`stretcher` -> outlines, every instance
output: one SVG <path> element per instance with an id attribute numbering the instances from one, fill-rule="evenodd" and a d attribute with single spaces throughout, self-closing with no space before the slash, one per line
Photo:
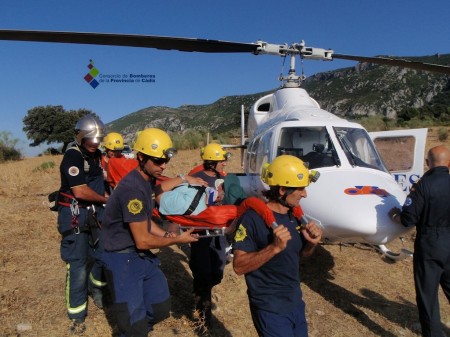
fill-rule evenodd
<path id="1" fill-rule="evenodd" d="M 155 211 L 159 216 L 165 218 L 169 221 L 179 225 L 180 231 L 184 231 L 194 228 L 194 233 L 203 233 L 198 237 L 210 237 L 224 235 L 234 232 L 238 218 L 247 210 L 252 209 L 260 215 L 268 227 L 275 228 L 277 225 L 273 212 L 267 206 L 264 201 L 256 197 L 248 197 L 238 206 L 232 205 L 212 206 L 208 206 L 206 210 L 196 215 L 160 215 L 155 208 Z M 293 207 L 293 215 L 298 219 L 302 219 L 303 212 L 300 206 Z"/>

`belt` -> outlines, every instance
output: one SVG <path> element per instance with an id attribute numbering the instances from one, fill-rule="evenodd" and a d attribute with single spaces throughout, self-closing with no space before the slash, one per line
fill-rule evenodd
<path id="1" fill-rule="evenodd" d="M 124 249 L 115 251 L 109 251 L 113 253 L 125 254 L 136 253 L 140 256 L 143 257 L 147 256 L 150 257 L 154 256 L 153 253 L 150 252 L 150 250 L 138 250 L 134 247 L 129 247 Z"/>
<path id="2" fill-rule="evenodd" d="M 89 232 L 90 230 L 89 226 L 87 225 L 82 225 L 84 226 L 80 226 L 72 228 L 61 233 L 62 237 L 63 238 L 64 238 L 72 234 L 77 234 L 77 235 L 83 232 Z"/>

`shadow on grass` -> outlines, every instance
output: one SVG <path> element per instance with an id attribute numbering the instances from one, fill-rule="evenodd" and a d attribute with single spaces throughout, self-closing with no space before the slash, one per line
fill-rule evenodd
<path id="1" fill-rule="evenodd" d="M 384 317 L 388 320 L 400 326 L 407 328 L 411 330 L 411 323 L 409 327 L 404 326 L 406 322 L 419 322 L 416 304 L 403 299 L 399 302 L 392 301 L 367 287 L 360 290 L 362 295 L 357 295 L 330 281 L 334 278 L 329 272 L 334 266 L 334 261 L 332 255 L 325 249 L 319 245 L 314 255 L 306 259 L 302 260 L 301 267 L 302 282 L 334 306 L 349 315 L 353 317 L 361 324 L 378 336 L 389 337 L 397 337 L 397 335 L 388 331 L 382 326 L 372 320 L 361 308 L 366 308 Z M 443 326 L 444 331 L 448 336 L 450 331 L 447 327 Z"/>
<path id="2" fill-rule="evenodd" d="M 177 319 L 184 317 L 188 317 L 192 322 L 194 318 L 194 301 L 192 292 L 193 280 L 191 275 L 182 263 L 188 263 L 188 259 L 186 255 L 169 247 L 167 248 L 162 248 L 158 254 L 158 257 L 161 262 L 161 268 L 167 278 L 171 294 L 172 306 L 172 316 Z M 226 328 L 221 321 L 216 318 L 213 313 L 211 321 L 212 327 L 209 331 L 210 336 L 232 337 L 232 335 Z M 181 250 L 188 253 L 189 247 L 186 245 L 181 247 Z M 198 332 L 198 336 L 208 336 L 207 333 Z"/>

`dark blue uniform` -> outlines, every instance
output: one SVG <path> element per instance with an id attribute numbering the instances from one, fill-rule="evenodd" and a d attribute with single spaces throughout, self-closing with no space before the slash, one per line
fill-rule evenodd
<path id="1" fill-rule="evenodd" d="M 209 323 L 211 312 L 211 297 L 212 289 L 215 285 L 220 284 L 224 274 L 224 270 L 226 263 L 226 254 L 225 250 L 227 246 L 227 241 L 224 235 L 210 238 L 202 238 L 197 241 L 190 244 L 191 246 L 189 265 L 193 275 L 193 289 L 196 305 L 196 309 L 200 312 L 204 312 L 207 326 Z M 215 181 L 221 177 L 212 177 L 204 173 L 204 171 L 200 171 L 192 175 L 192 176 L 201 178 L 207 182 L 209 186 L 215 188 Z"/>
<path id="2" fill-rule="evenodd" d="M 402 224 L 406 226 L 416 226 L 417 232 L 414 247 L 414 255 L 413 259 L 416 296 L 423 336 L 444 336 L 441 326 L 438 296 L 439 283 L 450 302 L 450 180 L 449 169 L 444 166 L 431 168 L 413 187 L 402 208 L 401 219 Z"/>
<path id="3" fill-rule="evenodd" d="M 146 337 L 154 324 L 168 317 L 170 310 L 170 295 L 167 281 L 159 266 L 160 262 L 156 256 L 149 251 L 137 251 L 129 224 L 133 222 L 148 221 L 148 231 L 152 230 L 150 219 L 153 211 L 152 184 L 144 179 L 138 171 L 133 170 L 120 181 L 108 201 L 104 218 L 101 236 L 105 250 L 102 257 L 107 271 L 108 281 L 113 297 L 113 309 L 116 315 L 119 327 L 123 336 Z"/>
<path id="4" fill-rule="evenodd" d="M 274 212 L 275 219 L 278 224 L 283 224 L 290 231 L 292 239 L 288 241 L 286 248 L 255 271 L 245 274 L 252 319 L 259 336 L 278 336 L 282 337 L 289 336 L 304 337 L 308 335 L 305 313 L 305 305 L 302 299 L 299 270 L 300 253 L 305 244 L 305 240 L 299 232 L 299 226 L 297 221 L 291 214 L 279 214 Z M 254 210 L 249 210 L 241 218 L 233 243 L 233 250 L 241 250 L 248 253 L 260 251 L 273 242 L 273 230 L 267 227 L 262 218 Z"/>
<path id="5" fill-rule="evenodd" d="M 60 166 L 61 182 L 60 191 L 69 196 L 64 203 L 59 202 L 58 215 L 58 229 L 62 236 L 60 251 L 62 260 L 67 263 L 66 294 L 67 313 L 70 319 L 83 319 L 87 314 L 88 283 L 92 288 L 103 288 L 106 284 L 103 279 L 101 264 L 99 258 L 102 249 L 101 244 L 94 244 L 87 223 L 88 207 L 92 207 L 92 203 L 81 200 L 75 200 L 70 188 L 85 184 L 100 195 L 104 195 L 103 171 L 100 165 L 101 153 L 98 149 L 94 155 L 90 155 L 80 148 L 73 144 L 65 153 Z M 102 221 L 103 205 L 94 205 L 98 220 Z M 93 258 L 93 265 L 89 274 L 88 265 L 89 258 Z M 73 203 L 73 209 L 68 205 Z"/>

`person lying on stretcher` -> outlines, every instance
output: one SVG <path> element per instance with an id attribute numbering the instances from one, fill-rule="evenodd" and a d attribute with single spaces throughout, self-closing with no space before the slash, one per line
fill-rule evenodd
<path id="1" fill-rule="evenodd" d="M 170 191 L 162 193 L 161 195 L 157 196 L 157 201 L 159 205 L 159 212 L 164 215 L 197 215 L 207 209 L 207 206 L 220 205 L 224 195 L 223 185 L 224 181 L 223 179 L 216 179 L 215 188 L 200 186 L 193 186 L 186 183 L 177 186 Z"/>

